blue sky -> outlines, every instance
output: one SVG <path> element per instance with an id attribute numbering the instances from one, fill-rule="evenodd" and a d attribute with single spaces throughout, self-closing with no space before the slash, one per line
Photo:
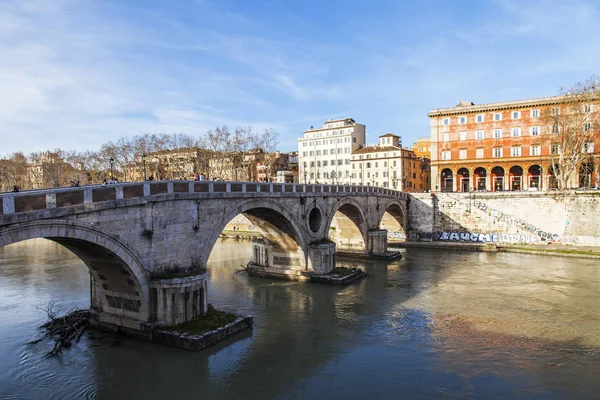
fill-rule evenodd
<path id="1" fill-rule="evenodd" d="M 335 1 L 131 0 L 111 1 L 89 0 L 0 0 L 0 155 L 56 148 L 76 150 L 97 149 L 103 142 L 125 136 L 154 132 L 200 134 L 218 125 L 252 125 L 255 129 L 274 128 L 280 132 L 280 150 L 296 150 L 296 140 L 310 125 L 319 126 L 329 118 L 351 117 L 367 126 L 370 144 L 381 134 L 391 132 L 401 135 L 405 146 L 429 134 L 427 112 L 433 108 L 453 106 L 463 99 L 480 103 L 556 95 L 560 87 L 570 85 L 600 71 L 600 3 L 596 0 L 546 0 L 400 1 Z"/>

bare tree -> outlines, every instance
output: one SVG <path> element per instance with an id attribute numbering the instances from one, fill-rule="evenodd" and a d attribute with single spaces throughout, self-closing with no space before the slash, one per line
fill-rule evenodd
<path id="1" fill-rule="evenodd" d="M 567 89 L 561 89 L 561 101 L 557 104 L 548 108 L 541 116 L 546 130 L 544 138 L 550 147 L 550 156 L 552 164 L 550 171 L 557 182 L 560 189 L 567 189 L 575 186 L 571 180 L 579 170 L 587 162 L 596 163 L 592 157 L 600 138 L 600 101 L 600 79 L 594 75 L 578 83 Z"/>
<path id="2" fill-rule="evenodd" d="M 279 156 L 276 153 L 277 147 L 279 143 L 278 140 L 279 135 L 278 132 L 271 128 L 269 128 L 264 130 L 263 134 L 258 138 L 258 145 L 264 150 L 265 154 L 265 164 L 267 168 L 267 172 L 270 179 L 272 179 L 273 170 L 273 166 Z"/>

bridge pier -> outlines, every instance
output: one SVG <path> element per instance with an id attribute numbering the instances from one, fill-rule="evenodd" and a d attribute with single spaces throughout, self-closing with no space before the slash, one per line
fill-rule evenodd
<path id="1" fill-rule="evenodd" d="M 336 243 L 327 241 L 326 243 L 314 244 L 309 245 L 308 256 L 309 267 L 316 274 L 321 275 L 331 273 L 335 267 L 335 263 Z"/>
<path id="2" fill-rule="evenodd" d="M 308 249 L 308 266 L 303 266 L 304 263 L 282 263 L 281 257 L 277 257 L 273 255 L 274 248 L 264 239 L 255 239 L 253 242 L 252 259 L 248 265 L 248 271 L 250 275 L 264 277 L 289 280 L 308 280 L 307 273 L 314 273 L 320 275 L 327 274 L 335 268 L 335 257 L 336 247 L 335 243 L 327 241 L 323 243 L 311 244 Z"/>
<path id="3" fill-rule="evenodd" d="M 388 231 L 383 229 L 369 230 L 367 234 L 368 242 L 367 247 L 368 251 L 368 255 L 373 258 L 382 259 L 393 259 L 401 256 L 400 252 L 391 252 L 387 250 L 387 235 Z"/>
<path id="4" fill-rule="evenodd" d="M 151 319 L 155 321 L 158 326 L 170 326 L 177 325 L 197 319 L 205 315 L 207 311 L 207 273 L 205 272 L 200 274 L 191 276 L 161 279 L 153 279 L 151 282 Z"/>

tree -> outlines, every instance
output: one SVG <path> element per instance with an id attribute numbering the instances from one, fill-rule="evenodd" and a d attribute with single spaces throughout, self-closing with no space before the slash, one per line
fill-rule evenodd
<path id="1" fill-rule="evenodd" d="M 579 185 L 574 185 L 571 179 L 579 170 L 584 163 L 592 161 L 596 167 L 596 180 L 598 175 L 597 161 L 593 161 L 593 155 L 600 144 L 599 142 L 600 136 L 600 79 L 594 75 L 578 83 L 567 89 L 561 89 L 560 100 L 556 105 L 551 106 L 543 112 L 542 117 L 546 132 L 544 136 L 545 142 L 549 144 L 551 164 L 550 170 L 560 189 L 566 189 Z"/>
<path id="2" fill-rule="evenodd" d="M 264 150 L 265 154 L 265 165 L 267 168 L 267 172 L 269 179 L 272 179 L 273 170 L 273 166 L 279 156 L 275 153 L 278 145 L 278 132 L 271 128 L 264 130 L 263 134 L 258 138 L 258 146 Z"/>

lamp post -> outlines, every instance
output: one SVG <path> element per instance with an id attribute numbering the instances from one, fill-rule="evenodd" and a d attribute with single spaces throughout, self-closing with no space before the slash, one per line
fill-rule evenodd
<path id="1" fill-rule="evenodd" d="M 114 178 L 113 174 L 113 170 L 114 158 L 111 156 L 109 159 L 110 164 L 111 178 L 112 179 Z"/>
<path id="2" fill-rule="evenodd" d="M 145 162 L 146 158 L 146 154 L 144 151 L 141 156 L 143 164 L 144 180 L 145 181 L 147 180 L 146 173 L 146 167 Z"/>

